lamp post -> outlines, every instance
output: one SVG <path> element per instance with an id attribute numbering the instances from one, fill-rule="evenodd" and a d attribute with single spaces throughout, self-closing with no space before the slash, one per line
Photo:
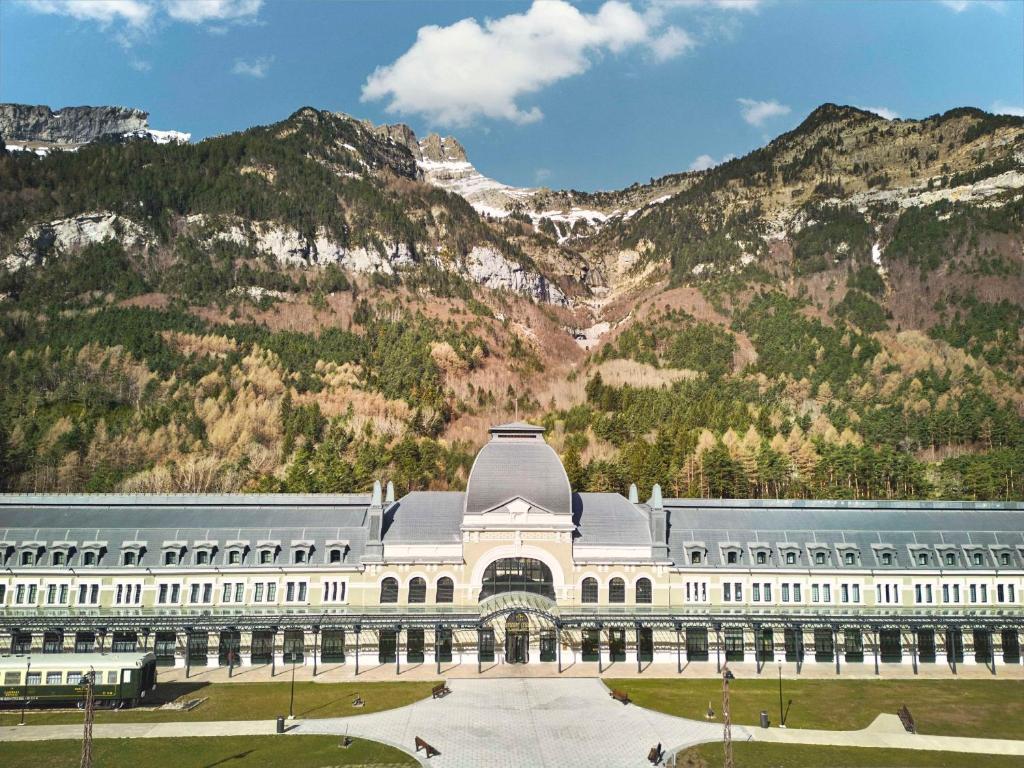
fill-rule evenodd
<path id="1" fill-rule="evenodd" d="M 780 661 L 778 665 L 779 678 L 779 696 L 780 718 L 780 727 L 785 728 L 785 715 L 783 707 L 782 673 L 782 665 Z"/>
<path id="2" fill-rule="evenodd" d="M 293 650 L 292 656 L 291 679 L 289 712 L 288 719 L 290 720 L 294 719 L 294 713 L 293 709 L 294 705 L 295 681 L 295 671 L 296 663 L 295 654 Z"/>
<path id="3" fill-rule="evenodd" d="M 26 713 L 28 701 L 28 679 L 31 667 L 31 657 L 27 657 L 27 663 L 25 681 L 23 688 L 23 698 L 21 715 L 20 726 L 25 724 Z"/>

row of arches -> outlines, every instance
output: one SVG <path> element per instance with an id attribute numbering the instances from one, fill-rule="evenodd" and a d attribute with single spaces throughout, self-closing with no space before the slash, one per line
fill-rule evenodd
<path id="1" fill-rule="evenodd" d="M 435 584 L 434 603 L 452 603 L 454 599 L 454 582 L 452 578 L 444 576 L 438 579 Z M 381 581 L 380 590 L 380 604 L 393 604 L 398 602 L 399 594 L 399 583 L 396 577 L 386 577 Z M 426 580 L 421 577 L 414 577 L 409 581 L 407 600 L 408 604 L 425 603 L 427 596 L 427 587 Z"/>
<path id="2" fill-rule="evenodd" d="M 598 580 L 593 577 L 587 577 L 582 580 L 580 594 L 582 603 L 595 604 L 599 602 L 599 587 Z M 608 583 L 608 602 L 615 604 L 624 604 L 626 600 L 626 584 L 624 579 L 620 577 L 612 577 Z M 634 585 L 634 603 L 639 604 L 650 604 L 652 600 L 652 581 L 644 576 L 637 579 Z"/>

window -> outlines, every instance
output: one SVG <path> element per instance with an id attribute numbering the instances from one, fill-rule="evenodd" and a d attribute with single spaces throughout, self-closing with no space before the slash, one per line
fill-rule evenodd
<path id="1" fill-rule="evenodd" d="M 723 597 L 724 601 L 731 601 L 731 583 L 727 582 L 723 584 Z"/>
<path id="2" fill-rule="evenodd" d="M 945 561 L 947 566 L 956 566 L 956 556 L 954 552 L 950 552 L 945 554 Z"/>
<path id="3" fill-rule="evenodd" d="M 199 565 L 204 565 L 209 563 L 209 552 L 206 550 L 200 550 L 196 552 L 196 563 Z"/>
<path id="4" fill-rule="evenodd" d="M 635 601 L 639 604 L 650 604 L 652 601 L 652 588 L 651 581 L 646 578 L 641 578 L 637 580 L 635 588 Z"/>
<path id="5" fill-rule="evenodd" d="M 691 564 L 700 564 L 702 561 L 702 553 L 699 551 L 693 551 L 691 554 Z"/>
<path id="6" fill-rule="evenodd" d="M 295 582 L 286 582 L 286 596 L 285 598 L 286 602 L 293 602 L 295 598 Z"/>
<path id="7" fill-rule="evenodd" d="M 1008 566 L 1011 564 L 1010 554 L 1006 552 L 1000 553 L 1000 561 L 1001 565 Z"/>
<path id="8" fill-rule="evenodd" d="M 611 579 L 609 583 L 609 603 L 625 603 L 625 583 L 623 579 L 617 577 Z"/>
<path id="9" fill-rule="evenodd" d="M 52 554 L 53 565 L 64 565 L 66 562 L 66 554 L 62 551 L 57 551 Z"/>
<path id="10" fill-rule="evenodd" d="M 760 602 L 760 586 L 757 582 L 752 585 L 752 601 L 756 602 Z"/>
<path id="11" fill-rule="evenodd" d="M 83 564 L 88 566 L 95 565 L 97 561 L 96 553 L 93 551 L 86 551 L 83 556 Z"/>
<path id="12" fill-rule="evenodd" d="M 831 602 L 831 584 L 823 584 L 823 602 L 827 603 Z"/>
<path id="13" fill-rule="evenodd" d="M 892 565 L 893 559 L 892 553 L 888 552 L 884 552 L 881 557 L 882 565 Z M 847 553 L 847 563 L 852 565 L 852 553 Z"/>
<path id="14" fill-rule="evenodd" d="M 735 601 L 740 602 L 743 600 L 742 594 L 742 584 L 738 582 L 734 584 L 734 593 Z"/>
<path id="15" fill-rule="evenodd" d="M 736 564 L 738 561 L 738 553 L 735 551 L 729 551 L 727 554 L 727 564 Z"/>
<path id="16" fill-rule="evenodd" d="M 294 564 L 301 564 L 306 563 L 307 559 L 307 551 L 303 549 L 299 549 L 294 552 Z"/>
<path id="17" fill-rule="evenodd" d="M 551 600 L 555 599 L 552 574 L 548 566 L 538 560 L 526 558 L 502 558 L 489 564 L 484 572 L 479 599 L 507 592 L 517 591 L 543 595 Z"/>
<path id="18" fill-rule="evenodd" d="M 929 563 L 928 553 L 918 553 L 918 564 L 922 566 L 927 566 Z"/>
<path id="19" fill-rule="evenodd" d="M 949 596 L 949 585 L 944 584 L 942 587 L 942 599 L 944 603 L 950 603 Z"/>
<path id="20" fill-rule="evenodd" d="M 454 581 L 449 577 L 442 577 L 437 581 L 436 590 L 436 603 L 452 603 L 454 599 Z"/>
<path id="21" fill-rule="evenodd" d="M 801 602 L 801 584 L 793 584 L 793 598 L 794 602 Z"/>
<path id="22" fill-rule="evenodd" d="M 756 553 L 756 564 L 767 564 L 767 555 L 764 551 L 760 551 Z"/>
<path id="23" fill-rule="evenodd" d="M 164 561 L 165 565 L 173 565 L 177 564 L 178 554 L 174 551 L 166 551 L 164 557 Z"/>
<path id="24" fill-rule="evenodd" d="M 826 557 L 824 552 L 819 551 L 815 553 L 815 563 L 819 565 L 824 565 Z"/>
<path id="25" fill-rule="evenodd" d="M 841 584 L 841 600 L 844 604 L 849 602 L 849 588 L 847 584 Z"/>
<path id="26" fill-rule="evenodd" d="M 48 671 L 46 677 L 46 684 L 50 686 L 55 685 L 61 685 L 61 672 L 57 671 Z"/>
<path id="27" fill-rule="evenodd" d="M 244 584 L 238 583 L 235 590 L 235 602 L 243 602 L 244 592 Z"/>
<path id="28" fill-rule="evenodd" d="M 265 549 L 260 552 L 260 564 L 272 564 L 274 557 L 274 552 L 268 549 Z"/>
<path id="29" fill-rule="evenodd" d="M 796 563 L 796 553 L 791 551 L 786 553 L 786 564 L 791 565 Z"/>
<path id="30" fill-rule="evenodd" d="M 408 603 L 426 603 L 426 583 L 424 579 L 420 577 L 415 577 L 409 581 L 409 588 Z"/>
<path id="31" fill-rule="evenodd" d="M 264 583 L 257 583 L 254 588 L 254 593 L 253 598 L 254 602 L 262 602 L 263 598 L 264 590 Z"/>
<path id="32" fill-rule="evenodd" d="M 783 583 L 781 587 L 782 601 L 785 602 L 789 602 L 790 593 L 789 590 L 789 584 Z"/>
<path id="33" fill-rule="evenodd" d="M 342 581 L 333 581 L 324 583 L 324 600 L 328 602 L 341 602 L 345 600 L 346 588 L 346 582 Z"/>
<path id="34" fill-rule="evenodd" d="M 135 552 L 129 551 L 123 554 L 123 564 L 126 566 L 132 566 L 136 564 L 137 560 Z"/>
<path id="35" fill-rule="evenodd" d="M 856 565 L 856 555 L 853 551 L 844 553 L 844 561 L 846 565 Z"/>
<path id="36" fill-rule="evenodd" d="M 811 598 L 812 602 L 819 602 L 820 595 L 819 590 L 819 584 L 812 584 L 811 589 Z"/>
<path id="37" fill-rule="evenodd" d="M 329 562 L 333 564 L 340 563 L 342 562 L 342 550 L 336 548 L 330 550 L 329 555 Z"/>
<path id="38" fill-rule="evenodd" d="M 196 603 L 199 601 L 200 591 L 200 585 L 196 584 L 192 584 L 190 588 L 190 603 Z"/>
<path id="39" fill-rule="evenodd" d="M 398 603 L 398 580 L 392 577 L 387 577 L 381 582 L 380 599 L 380 603 Z"/>
<path id="40" fill-rule="evenodd" d="M 237 550 L 231 550 L 228 555 L 228 563 L 231 565 L 236 565 L 241 563 L 242 555 L 241 551 Z"/>
<path id="41" fill-rule="evenodd" d="M 769 603 L 772 599 L 771 588 L 771 583 L 764 583 L 764 600 Z"/>
<path id="42" fill-rule="evenodd" d="M 167 602 L 168 589 L 168 585 L 164 584 L 160 584 L 158 588 L 158 603 L 163 604 Z"/>
<path id="43" fill-rule="evenodd" d="M 857 584 L 852 585 L 853 601 L 855 603 L 860 603 L 860 586 Z"/>
<path id="44" fill-rule="evenodd" d="M 29 551 L 23 551 L 21 557 L 21 565 L 25 566 L 33 564 L 35 559 L 33 552 Z"/>
<path id="45" fill-rule="evenodd" d="M 77 685 L 81 684 L 82 677 L 82 673 L 78 671 L 67 672 L 66 681 L 66 685 Z"/>
<path id="46" fill-rule="evenodd" d="M 90 604 L 94 605 L 98 603 L 99 595 L 99 586 L 95 584 L 91 585 L 79 584 L 78 604 Z"/>
<path id="47" fill-rule="evenodd" d="M 983 565 L 984 561 L 982 553 L 976 552 L 973 556 L 974 565 L 979 566 Z"/>
<path id="48" fill-rule="evenodd" d="M 596 578 L 588 577 L 582 581 L 581 600 L 582 603 L 598 603 L 598 584 Z"/>

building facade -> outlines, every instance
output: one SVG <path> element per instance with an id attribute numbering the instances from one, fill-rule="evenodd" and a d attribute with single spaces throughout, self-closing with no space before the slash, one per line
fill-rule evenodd
<path id="1" fill-rule="evenodd" d="M 976 665 L 1019 664 L 1024 612 L 1024 504 L 953 502 L 743 501 L 663 498 L 657 485 L 646 503 L 631 494 L 574 493 L 561 463 L 539 427 L 518 423 L 496 427 L 475 460 L 465 492 L 412 492 L 397 500 L 390 485 L 365 496 L 225 495 L 162 496 L 0 495 L 0 649 L 15 654 L 152 649 L 160 664 L 186 667 L 259 664 L 358 665 L 457 664 L 541 664 L 556 675 L 568 665 L 673 664 L 680 670 L 690 661 L 779 662 L 872 665 Z"/>

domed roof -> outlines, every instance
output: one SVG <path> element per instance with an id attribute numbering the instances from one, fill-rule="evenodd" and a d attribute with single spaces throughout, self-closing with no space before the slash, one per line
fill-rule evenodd
<path id="1" fill-rule="evenodd" d="M 565 470 L 557 454 L 543 439 L 543 428 L 521 423 L 514 423 L 491 428 L 491 439 L 479 452 L 470 473 L 466 493 L 465 514 L 479 514 L 495 508 L 519 496 L 534 505 L 556 514 L 572 515 L 571 487 Z"/>

